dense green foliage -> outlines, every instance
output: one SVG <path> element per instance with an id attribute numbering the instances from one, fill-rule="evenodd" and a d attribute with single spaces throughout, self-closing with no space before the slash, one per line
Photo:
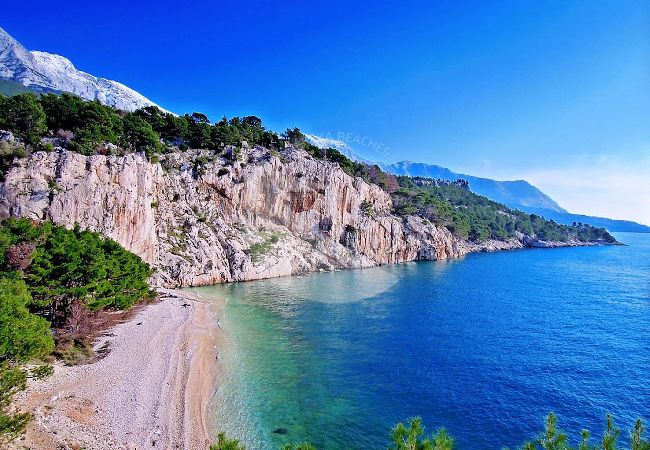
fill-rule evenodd
<path id="1" fill-rule="evenodd" d="M 103 238 L 97 233 L 81 230 L 77 227 L 71 230 L 46 222 L 37 226 L 27 219 L 7 219 L 0 227 L 0 271 L 14 277 L 19 276 L 24 279 L 33 298 L 30 308 L 59 325 L 74 300 L 80 300 L 90 309 L 106 308 L 127 309 L 136 302 L 151 295 L 146 279 L 151 275 L 151 269 L 137 256 L 125 250 L 113 240 Z M 24 255 L 15 250 L 25 247 Z"/>
<path id="2" fill-rule="evenodd" d="M 149 156 L 179 149 L 193 148 L 213 150 L 216 155 L 221 155 L 226 146 L 240 147 L 244 141 L 249 145 L 260 145 L 272 150 L 282 150 L 285 142 L 304 149 L 314 157 L 338 163 L 346 173 L 370 180 L 376 175 L 372 181 L 382 185 L 382 179 L 387 175 L 380 172 L 378 167 L 353 162 L 335 149 L 322 150 L 306 142 L 305 137 L 298 128 L 288 129 L 281 135 L 265 129 L 260 118 L 253 116 L 224 118 L 214 124 L 202 113 L 195 113 L 178 116 L 165 112 L 156 107 L 147 107 L 128 113 L 105 106 L 96 101 L 87 101 L 70 94 L 47 94 L 40 96 L 26 93 L 8 97 L 0 96 L 0 129 L 8 129 L 35 149 L 39 149 L 38 139 L 47 135 L 59 137 L 67 148 L 86 155 L 114 152 L 120 154 L 136 151 L 143 151 Z M 109 148 L 106 143 L 118 144 L 119 148 Z"/>
<path id="3" fill-rule="evenodd" d="M 32 300 L 25 283 L 19 279 L 0 278 L 0 362 L 10 360 L 18 362 L 22 362 L 51 353 L 54 348 L 54 342 L 50 332 L 50 325 L 46 320 L 31 313 L 28 307 Z"/>
<path id="4" fill-rule="evenodd" d="M 10 97 L 0 96 L 0 129 L 10 130 L 27 143 L 38 149 L 38 140 L 48 134 L 62 138 L 67 148 L 86 155 L 100 153 L 144 151 L 149 157 L 176 147 L 183 149 L 189 147 L 221 151 L 225 145 L 241 146 L 243 140 L 252 145 L 263 145 L 270 148 L 279 145 L 279 136 L 264 129 L 261 119 L 254 116 L 228 119 L 224 118 L 212 125 L 204 114 L 195 113 L 178 117 L 154 107 L 147 107 L 134 112 L 119 111 L 95 101 L 86 101 L 69 93 L 37 95 L 30 93 L 24 93 Z M 117 144 L 119 148 L 106 147 L 107 143 Z"/>
<path id="5" fill-rule="evenodd" d="M 36 95 L 28 93 L 16 95 L 16 96 L 0 98 L 0 126 L 15 131 L 24 140 L 30 144 L 36 144 L 41 136 L 47 132 L 45 112 L 41 106 Z"/>
<path id="6" fill-rule="evenodd" d="M 49 354 L 54 349 L 54 341 L 51 334 L 49 324 L 46 320 L 31 313 L 28 308 L 31 298 L 24 282 L 19 279 L 11 279 L 0 276 L 0 443 L 12 439 L 23 432 L 31 417 L 29 413 L 10 413 L 6 411 L 14 395 L 25 388 L 27 373 L 20 367 L 20 363 Z M 39 368 L 37 371 L 40 376 L 44 370 Z"/>
<path id="7" fill-rule="evenodd" d="M 616 241 L 605 229 L 592 227 L 584 224 L 575 224 L 571 227 L 555 223 L 536 215 L 510 209 L 503 205 L 471 192 L 463 181 L 454 183 L 437 180 L 399 176 L 398 180 L 400 189 L 392 193 L 395 211 L 399 214 L 417 214 L 439 225 L 445 226 L 461 237 L 477 241 L 488 239 L 505 239 L 513 237 L 518 232 L 547 241 L 566 241 L 571 239 L 581 241 L 601 241 L 611 243 Z"/>

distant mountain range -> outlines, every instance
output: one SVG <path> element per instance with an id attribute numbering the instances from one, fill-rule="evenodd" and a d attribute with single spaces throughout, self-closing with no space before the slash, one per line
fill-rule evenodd
<path id="1" fill-rule="evenodd" d="M 102 103 L 122 110 L 131 111 L 147 106 L 158 106 L 153 102 L 137 92 L 118 82 L 94 76 L 76 69 L 72 63 L 65 57 L 39 51 L 30 51 L 25 48 L 4 30 L 0 27 L 0 81 L 0 90 L 10 93 L 19 93 L 18 84 L 29 90 L 39 92 L 68 92 L 89 100 L 98 100 Z"/>
<path id="2" fill-rule="evenodd" d="M 463 179 L 469 182 L 471 188 L 474 192 L 515 209 L 524 210 L 531 208 L 548 210 L 560 213 L 568 212 L 561 207 L 550 197 L 524 180 L 508 181 L 497 181 L 454 172 L 446 168 L 435 165 L 405 161 L 389 164 L 379 164 L 384 171 L 398 175 L 417 176 L 450 180 Z"/>
<path id="3" fill-rule="evenodd" d="M 321 148 L 335 148 L 353 160 L 367 163 L 376 164 L 386 172 L 398 175 L 417 176 L 454 181 L 458 179 L 467 180 L 472 191 L 515 209 L 542 216 L 562 224 L 570 225 L 574 222 L 588 223 L 594 226 L 603 227 L 612 232 L 650 232 L 650 227 L 636 222 L 575 214 L 570 213 L 550 197 L 534 186 L 524 180 L 506 181 L 500 181 L 458 173 L 437 165 L 405 161 L 390 164 L 373 162 L 358 155 L 343 141 L 311 135 L 306 135 L 307 141 Z"/>
<path id="4" fill-rule="evenodd" d="M 611 232 L 627 232 L 650 233 L 650 227 L 636 222 L 625 220 L 619 220 L 600 217 L 568 213 L 570 212 L 561 213 L 541 208 L 527 208 L 524 211 L 542 216 L 550 220 L 554 220 L 558 223 L 570 225 L 575 222 L 587 223 L 593 226 L 605 228 Z"/>

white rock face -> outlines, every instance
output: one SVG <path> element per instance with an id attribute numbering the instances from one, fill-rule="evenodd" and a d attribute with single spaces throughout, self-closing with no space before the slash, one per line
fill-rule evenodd
<path id="1" fill-rule="evenodd" d="M 94 76 L 76 69 L 72 63 L 65 57 L 38 51 L 29 51 L 25 48 L 0 27 L 0 78 L 8 79 L 37 90 L 44 91 L 68 92 L 89 100 L 97 100 L 106 105 L 127 111 L 131 111 L 147 106 L 159 106 L 137 92 L 118 82 Z"/>
<path id="2" fill-rule="evenodd" d="M 456 238 L 445 228 L 439 228 L 417 217 L 402 218 L 391 215 L 391 197 L 378 187 L 347 175 L 337 165 L 310 159 L 303 150 L 287 149 L 279 159 L 260 147 L 243 151 L 242 161 L 230 163 L 220 157 L 204 165 L 195 164 L 197 151 L 165 155 L 158 164 L 150 164 L 142 155 L 112 156 L 85 156 L 68 151 L 40 152 L 20 161 L 9 171 L 0 187 L 0 219 L 12 216 L 51 221 L 70 227 L 76 224 L 112 238 L 156 268 L 155 284 L 171 287 L 248 280 L 343 268 L 356 268 L 423 259 L 442 259 L 458 257 L 471 250 L 467 243 Z M 372 205 L 370 214 L 361 205 L 365 203 Z"/>

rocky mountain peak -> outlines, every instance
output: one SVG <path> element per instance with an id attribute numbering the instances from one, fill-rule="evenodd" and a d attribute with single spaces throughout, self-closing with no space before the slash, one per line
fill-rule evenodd
<path id="1" fill-rule="evenodd" d="M 97 100 L 104 104 L 122 110 L 131 111 L 147 106 L 159 106 L 134 90 L 116 81 L 94 76 L 85 72 L 76 69 L 71 61 L 62 56 L 40 51 L 29 51 L 0 27 L 0 78 L 20 83 L 24 86 L 36 91 L 45 92 L 68 92 L 89 100 Z"/>

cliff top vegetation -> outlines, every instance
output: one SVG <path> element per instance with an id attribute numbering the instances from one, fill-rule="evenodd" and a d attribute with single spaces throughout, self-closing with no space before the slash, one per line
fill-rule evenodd
<path id="1" fill-rule="evenodd" d="M 302 148 L 313 158 L 338 164 L 342 170 L 350 175 L 378 185 L 392 196 L 395 215 L 418 215 L 437 225 L 446 227 L 461 238 L 476 241 L 491 239 L 503 240 L 523 235 L 546 241 L 570 241 L 613 243 L 617 242 L 606 230 L 579 223 L 569 226 L 560 225 L 536 215 L 514 210 L 472 192 L 466 182 L 461 181 L 454 183 L 417 178 L 399 177 L 384 172 L 377 166 L 351 160 L 335 149 L 321 149 L 307 142 L 303 133 L 297 128 L 288 129 L 280 134 L 266 129 L 259 117 L 252 116 L 224 118 L 212 124 L 205 114 L 196 112 L 179 116 L 165 112 L 156 107 L 148 107 L 131 112 L 120 111 L 93 101 L 87 101 L 70 94 L 47 94 L 39 96 L 29 93 L 8 97 L 0 96 L 0 129 L 9 130 L 20 138 L 19 142 L 0 141 L 0 178 L 17 158 L 38 150 L 52 151 L 56 145 L 85 155 L 104 154 L 121 155 L 134 152 L 143 152 L 150 161 L 156 162 L 162 154 L 181 151 L 191 148 L 208 150 L 213 158 L 237 159 L 242 145 L 261 146 L 278 156 L 288 147 Z"/>

